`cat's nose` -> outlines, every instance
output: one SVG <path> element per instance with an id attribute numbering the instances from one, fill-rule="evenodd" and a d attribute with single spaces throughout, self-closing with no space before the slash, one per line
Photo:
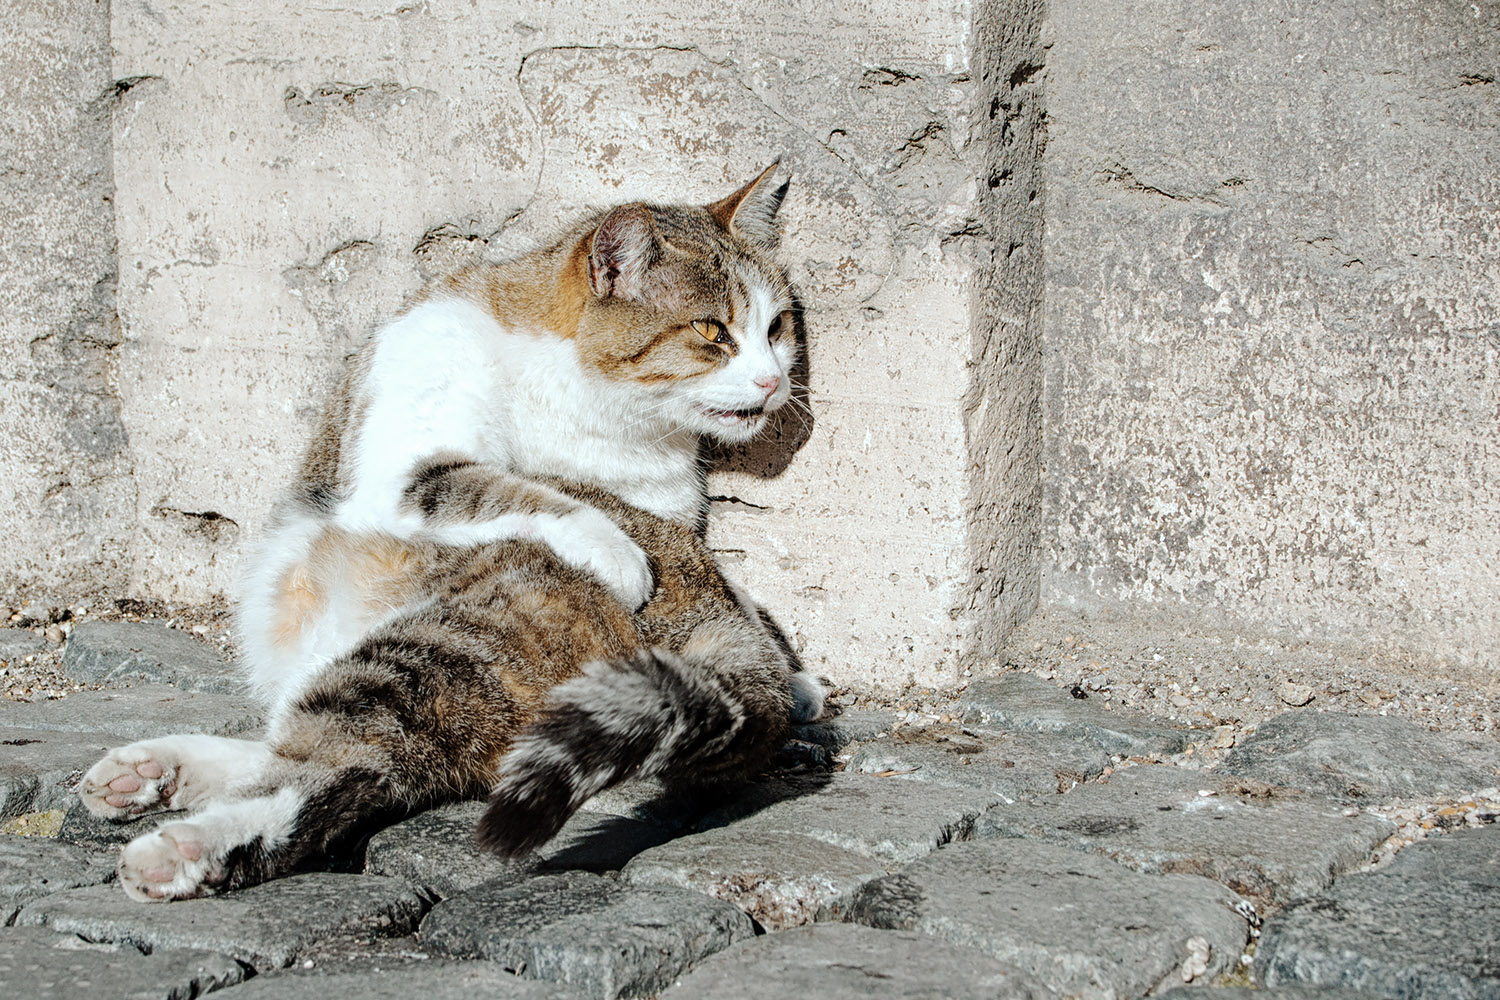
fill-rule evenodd
<path id="1" fill-rule="evenodd" d="M 779 386 L 781 380 L 779 376 L 773 375 L 769 375 L 754 380 L 754 384 L 763 390 L 765 399 L 768 400 L 775 392 Z"/>

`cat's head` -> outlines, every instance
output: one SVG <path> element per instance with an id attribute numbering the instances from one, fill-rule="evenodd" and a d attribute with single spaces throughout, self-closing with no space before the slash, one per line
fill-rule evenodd
<path id="1" fill-rule="evenodd" d="M 773 258 L 778 236 L 775 219 L 788 185 L 774 181 L 775 165 L 725 199 L 706 206 L 620 205 L 597 218 L 576 253 L 579 278 L 588 282 L 575 340 L 580 359 L 606 378 L 639 387 L 657 413 L 677 425 L 726 442 L 747 441 L 791 395 L 790 370 L 796 358 L 792 292 L 784 270 Z"/>

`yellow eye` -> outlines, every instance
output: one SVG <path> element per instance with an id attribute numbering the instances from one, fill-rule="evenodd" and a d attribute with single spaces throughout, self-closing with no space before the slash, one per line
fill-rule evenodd
<path id="1" fill-rule="evenodd" d="M 733 340 L 725 326 L 717 320 L 705 319 L 692 321 L 691 326 L 693 330 L 707 340 L 720 345 L 733 345 Z"/>

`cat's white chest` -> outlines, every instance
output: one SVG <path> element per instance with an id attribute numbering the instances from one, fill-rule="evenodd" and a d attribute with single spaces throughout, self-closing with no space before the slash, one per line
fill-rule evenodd
<path id="1" fill-rule="evenodd" d="M 341 526 L 355 530 L 383 530 L 405 535 L 421 528 L 420 515 L 401 509 L 401 494 L 415 465 L 445 451 L 528 475 L 551 475 L 596 484 L 662 516 L 687 521 L 697 517 L 700 489 L 695 469 L 696 439 L 660 429 L 638 394 L 586 374 L 570 341 L 504 329 L 489 313 L 465 301 L 443 300 L 423 304 L 384 327 L 377 334 L 354 442 L 351 493 L 335 516 Z"/>

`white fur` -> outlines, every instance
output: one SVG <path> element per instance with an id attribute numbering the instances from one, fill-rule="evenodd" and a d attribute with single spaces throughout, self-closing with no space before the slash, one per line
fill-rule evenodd
<path id="1" fill-rule="evenodd" d="M 127 894 L 141 901 L 164 901 L 195 897 L 211 890 L 213 881 L 223 876 L 222 865 L 231 849 L 260 840 L 260 848 L 269 852 L 287 842 L 293 832 L 304 801 L 303 794 L 292 788 L 283 788 L 270 796 L 216 803 L 188 819 L 166 823 L 152 833 L 135 838 L 122 849 L 119 870 L 120 881 Z"/>
<path id="2" fill-rule="evenodd" d="M 195 808 L 212 799 L 231 794 L 253 782 L 273 757 L 266 743 L 200 734 L 182 734 L 140 741 L 113 750 L 86 772 L 79 784 L 80 799 L 94 815 L 121 821 L 149 812 Z M 126 793 L 109 787 L 121 778 L 134 781 L 139 787 Z M 142 767 L 162 772 L 153 778 L 140 774 Z M 110 803 L 105 799 L 112 795 L 126 799 L 122 806 Z"/>
<path id="3" fill-rule="evenodd" d="M 799 671 L 790 675 L 793 700 L 792 719 L 793 723 L 805 723 L 814 721 L 823 715 L 826 692 L 820 681 L 805 671 Z"/>
<path id="4" fill-rule="evenodd" d="M 367 608 L 355 598 L 352 589 L 334 588 L 316 619 L 300 632 L 292 648 L 280 647 L 272 641 L 271 624 L 278 619 L 278 594 L 284 578 L 293 567 L 308 558 L 312 546 L 324 529 L 322 522 L 310 515 L 298 512 L 275 521 L 246 562 L 237 609 L 243 664 L 252 685 L 272 707 L 272 731 L 288 704 L 318 669 L 347 652 L 376 624 Z"/>
<path id="5" fill-rule="evenodd" d="M 420 515 L 399 511 L 401 489 L 416 463 L 439 450 L 453 451 L 527 475 L 555 475 L 594 483 L 671 520 L 689 521 L 699 516 L 700 502 L 696 471 L 697 437 L 674 426 L 664 407 L 642 406 L 640 388 L 613 383 L 582 368 L 573 341 L 505 329 L 490 314 L 468 302 L 449 299 L 425 303 L 379 330 L 370 377 L 370 404 L 355 445 L 355 489 L 335 514 L 336 523 L 354 530 L 383 530 L 405 537 L 421 529 Z"/>

